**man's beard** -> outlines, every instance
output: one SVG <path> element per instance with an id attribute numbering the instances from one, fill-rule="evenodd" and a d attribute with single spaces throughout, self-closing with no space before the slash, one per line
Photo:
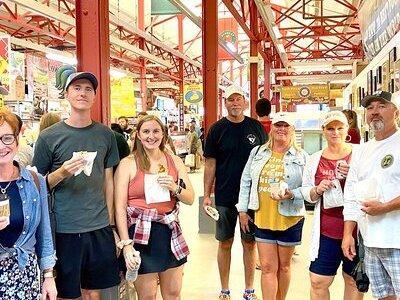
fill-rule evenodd
<path id="1" fill-rule="evenodd" d="M 232 109 L 230 113 L 232 116 L 237 117 L 241 115 L 243 111 L 240 109 Z"/>
<path id="2" fill-rule="evenodd" d="M 370 124 L 370 126 L 373 132 L 379 132 L 384 130 L 385 126 L 383 121 L 382 120 L 378 120 L 376 121 L 372 121 Z"/>

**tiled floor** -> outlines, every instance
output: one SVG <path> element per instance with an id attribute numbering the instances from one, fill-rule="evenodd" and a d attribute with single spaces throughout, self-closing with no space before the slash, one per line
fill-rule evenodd
<path id="1" fill-rule="evenodd" d="M 198 197 L 203 195 L 203 176 L 202 172 L 190 174 L 191 181 L 196 191 L 196 202 L 191 206 L 181 205 L 181 210 L 180 214 L 183 231 L 191 251 L 188 261 L 185 267 L 184 274 L 182 296 L 182 300 L 209 300 L 218 299 L 218 293 L 220 288 L 218 270 L 216 261 L 217 243 L 212 234 L 198 234 Z M 308 252 L 308 248 L 311 232 L 312 213 L 306 216 L 305 226 L 303 232 L 303 244 L 296 249 L 299 255 L 294 257 L 292 268 L 292 279 L 287 300 L 309 299 Z M 232 294 L 232 300 L 240 300 L 244 285 L 242 254 L 240 241 L 236 239 L 234 245 L 232 256 L 230 286 Z M 331 287 L 331 300 L 343 299 L 343 280 L 338 275 Z M 260 279 L 260 271 L 256 271 L 255 285 L 256 291 L 261 300 Z M 373 299 L 369 293 L 364 299 Z"/>

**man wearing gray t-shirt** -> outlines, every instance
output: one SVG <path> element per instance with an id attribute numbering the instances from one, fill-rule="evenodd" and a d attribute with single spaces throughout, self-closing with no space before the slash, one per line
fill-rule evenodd
<path id="1" fill-rule="evenodd" d="M 69 118 L 46 129 L 40 134 L 35 147 L 33 165 L 37 167 L 38 171 L 47 177 L 49 188 L 54 190 L 56 222 L 56 251 L 58 259 L 56 266 L 57 275 L 56 282 L 59 297 L 71 299 L 83 296 L 83 299 L 100 299 L 100 290 L 119 284 L 118 268 L 114 235 L 110 225 L 114 225 L 113 206 L 113 168 L 119 161 L 117 145 L 112 130 L 101 124 L 91 120 L 91 108 L 94 102 L 98 81 L 92 73 L 87 72 L 71 73 L 66 82 L 65 93 L 71 107 L 71 114 Z"/>

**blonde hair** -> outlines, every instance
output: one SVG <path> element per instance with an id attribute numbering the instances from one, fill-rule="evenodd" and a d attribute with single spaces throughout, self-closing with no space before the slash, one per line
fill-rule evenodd
<path id="1" fill-rule="evenodd" d="M 56 113 L 50 113 L 52 112 L 42 115 L 42 116 L 40 119 L 39 128 L 39 132 L 40 132 L 54 124 L 59 122 L 61 119 L 60 115 Z"/>
<path id="2" fill-rule="evenodd" d="M 164 126 L 160 119 L 153 115 L 145 115 L 140 118 L 137 127 L 136 137 L 135 138 L 133 148 L 133 155 L 135 155 L 138 159 L 138 167 L 142 170 L 147 170 L 147 172 L 150 168 L 150 161 L 141 141 L 140 140 L 138 136 L 139 136 L 141 127 L 145 122 L 154 121 L 155 121 L 160 125 L 163 136 L 161 143 L 159 147 L 160 150 L 163 151 L 165 150 L 166 138 L 164 131 Z"/>
<path id="3" fill-rule="evenodd" d="M 289 143 L 290 147 L 292 147 L 298 152 L 300 152 L 302 150 L 300 146 L 296 144 L 295 130 L 293 126 L 290 126 L 291 130 L 291 134 Z M 266 147 L 270 150 L 272 151 L 273 150 L 274 142 L 274 137 L 270 132 L 269 139 L 266 143 Z M 272 126 L 274 126 L 273 124 Z"/>

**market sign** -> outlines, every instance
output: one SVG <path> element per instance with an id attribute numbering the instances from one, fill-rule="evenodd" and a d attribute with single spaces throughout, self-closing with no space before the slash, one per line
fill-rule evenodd
<path id="1" fill-rule="evenodd" d="M 188 84 L 184 85 L 184 94 L 183 92 L 184 102 L 185 106 L 188 106 L 192 104 L 196 104 L 198 105 L 202 103 L 203 99 L 203 85 L 201 84 Z"/>
<path id="2" fill-rule="evenodd" d="M 132 77 L 127 76 L 117 79 L 111 78 L 110 87 L 111 85 L 111 119 L 115 119 L 121 116 L 132 116 L 136 115 L 136 102 L 134 92 L 134 85 Z"/>
<path id="3" fill-rule="evenodd" d="M 357 14 L 359 20 L 365 54 L 370 60 L 383 48 L 400 29 L 400 0 L 369 0 L 363 2 L 362 5 Z"/>
<path id="4" fill-rule="evenodd" d="M 218 33 L 219 39 L 223 40 L 233 53 L 237 53 L 238 45 L 238 25 L 237 21 L 233 18 L 222 18 L 218 20 Z M 218 46 L 218 60 L 234 60 L 234 57 L 225 50 L 220 46 Z"/>
<path id="5" fill-rule="evenodd" d="M 329 86 L 326 84 L 322 85 L 314 85 L 292 86 L 285 86 L 281 87 L 281 96 L 282 100 L 294 102 L 311 103 L 325 103 L 329 102 Z"/>

